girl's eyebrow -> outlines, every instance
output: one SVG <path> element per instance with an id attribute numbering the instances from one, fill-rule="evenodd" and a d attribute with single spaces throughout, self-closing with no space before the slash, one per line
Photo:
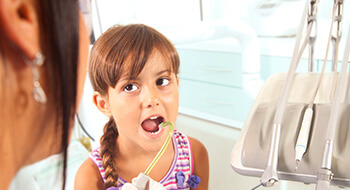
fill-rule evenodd
<path id="1" fill-rule="evenodd" d="M 138 76 L 134 77 L 131 77 L 127 75 L 123 76 L 118 80 L 121 81 L 126 81 L 139 80 L 139 77 Z M 163 70 L 156 73 L 155 76 L 158 76 L 163 74 L 164 73 L 171 73 L 172 71 L 168 69 L 164 70 Z"/>
<path id="2" fill-rule="evenodd" d="M 161 71 L 157 73 L 156 72 L 156 76 L 158 76 L 164 73 L 171 73 L 173 71 L 169 70 L 165 70 Z"/>
<path id="3" fill-rule="evenodd" d="M 118 80 L 121 81 L 128 81 L 137 80 L 140 78 L 138 77 L 133 77 L 127 76 L 123 76 Z"/>

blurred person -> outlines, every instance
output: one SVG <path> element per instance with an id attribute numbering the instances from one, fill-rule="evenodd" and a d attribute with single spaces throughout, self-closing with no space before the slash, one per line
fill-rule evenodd
<path id="1" fill-rule="evenodd" d="M 0 126 L 0 151 L 2 155 L 0 159 L 1 167 L 0 182 L 0 189 L 8 189 L 11 182 L 20 168 L 36 162 L 56 153 L 63 153 L 64 161 L 63 175 L 65 175 L 66 168 L 67 150 L 75 112 L 79 104 L 85 79 L 89 40 L 88 33 L 83 17 L 79 10 L 79 0 L 0 0 Z"/>

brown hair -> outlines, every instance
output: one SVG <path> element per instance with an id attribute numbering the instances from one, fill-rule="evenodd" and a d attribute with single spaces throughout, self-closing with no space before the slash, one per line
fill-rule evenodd
<path id="1" fill-rule="evenodd" d="M 95 43 L 90 53 L 89 70 L 89 76 L 94 90 L 99 92 L 103 96 L 107 96 L 109 87 L 114 88 L 123 73 L 127 73 L 131 79 L 139 75 L 144 67 L 148 59 L 155 50 L 159 51 L 161 54 L 169 63 L 170 70 L 176 74 L 179 72 L 179 57 L 175 48 L 166 37 L 151 27 L 141 24 L 132 24 L 130 25 L 122 26 L 118 25 L 112 27 L 102 34 Z M 101 154 L 103 166 L 105 169 L 105 187 L 117 186 L 117 181 L 118 177 L 116 164 L 113 159 L 116 151 L 116 139 L 118 135 L 117 127 L 112 117 L 110 119 L 104 128 L 104 133 L 101 139 Z M 126 62 L 131 63 L 126 67 Z"/>

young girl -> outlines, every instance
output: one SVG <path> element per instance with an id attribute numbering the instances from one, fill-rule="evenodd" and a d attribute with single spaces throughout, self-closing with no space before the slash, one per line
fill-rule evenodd
<path id="1" fill-rule="evenodd" d="M 169 132 L 169 127 L 163 128 L 157 127 L 161 122 L 168 121 L 175 123 L 178 112 L 179 97 L 178 90 L 179 80 L 177 75 L 179 70 L 179 58 L 175 48 L 167 38 L 152 28 L 141 24 L 135 24 L 124 26 L 115 26 L 106 31 L 95 43 L 91 51 L 89 70 L 90 79 L 95 92 L 92 100 L 99 110 L 110 118 L 104 129 L 104 134 L 101 139 L 101 147 L 94 150 L 78 171 L 75 182 L 75 189 L 116 189 L 121 188 L 125 183 L 129 182 L 140 173 L 144 172 L 155 157 L 165 141 Z M 160 183 L 167 189 L 208 189 L 209 167 L 208 154 L 205 148 L 198 140 L 186 136 L 180 132 L 175 130 L 172 139 L 164 153 L 149 174 L 150 178 Z M 201 179 L 200 184 L 197 178 Z"/>

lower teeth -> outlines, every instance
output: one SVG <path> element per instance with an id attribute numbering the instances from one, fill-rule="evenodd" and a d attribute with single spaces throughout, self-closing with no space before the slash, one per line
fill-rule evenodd
<path id="1" fill-rule="evenodd" d="M 157 134 L 161 131 L 159 130 L 155 132 L 149 132 L 152 134 Z"/>

